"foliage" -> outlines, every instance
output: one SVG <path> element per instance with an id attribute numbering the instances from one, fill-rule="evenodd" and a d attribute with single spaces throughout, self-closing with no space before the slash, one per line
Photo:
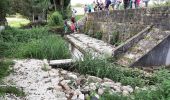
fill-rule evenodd
<path id="1" fill-rule="evenodd" d="M 96 32 L 93 36 L 93 37 L 98 39 L 101 40 L 102 38 L 102 32 Z"/>
<path id="2" fill-rule="evenodd" d="M 82 19 L 84 15 L 76 15 L 76 19 L 75 17 L 76 21 L 77 21 L 81 19 L 81 17 Z"/>
<path id="3" fill-rule="evenodd" d="M 1 33 L 0 34 L 0 55 L 3 57 L 9 57 L 14 58 L 12 57 L 23 58 L 35 58 L 42 59 L 46 58 L 51 59 L 57 59 L 62 58 L 62 59 L 70 57 L 70 54 L 68 48 L 68 44 L 60 37 L 48 32 L 49 31 L 45 28 L 34 28 L 30 30 L 31 29 L 21 29 L 11 28 L 7 28 L 6 30 Z"/>
<path id="4" fill-rule="evenodd" d="M 6 93 L 12 93 L 16 95 L 17 96 L 24 96 L 24 92 L 20 90 L 15 87 L 5 86 L 2 87 L 1 85 L 5 85 L 2 81 L 2 79 L 10 74 L 11 71 L 12 73 L 12 70 L 10 70 L 10 66 L 14 64 L 13 63 L 11 60 L 0 60 L 0 97 L 4 95 Z"/>
<path id="5" fill-rule="evenodd" d="M 122 41 L 119 39 L 119 32 L 113 32 L 112 35 L 110 42 L 110 44 L 115 45 L 117 46 L 121 44 Z"/>
<path id="6" fill-rule="evenodd" d="M 8 0 L 1 0 L 0 3 L 0 26 L 1 24 L 4 25 L 5 23 L 5 17 L 6 15 L 9 11 L 9 6 L 8 8 L 9 2 Z"/>
<path id="7" fill-rule="evenodd" d="M 17 27 L 18 28 L 23 26 L 24 25 L 28 25 L 26 24 L 30 23 L 30 21 L 26 19 L 22 18 L 8 18 L 10 17 L 7 18 L 8 24 L 10 27 Z"/>
<path id="8" fill-rule="evenodd" d="M 144 89 L 140 89 L 135 91 L 135 92 L 128 96 L 124 96 L 120 94 L 112 94 L 106 93 L 101 96 L 101 100 L 169 100 L 170 98 L 170 71 L 165 69 L 154 72 L 154 77 L 156 77 L 157 81 L 155 81 L 155 86 L 144 87 L 146 88 Z"/>
<path id="9" fill-rule="evenodd" d="M 63 24 L 63 18 L 61 14 L 57 11 L 55 12 L 50 16 L 49 21 L 49 25 L 52 26 L 59 26 Z"/>
<path id="10" fill-rule="evenodd" d="M 10 3 L 12 5 L 10 5 L 13 12 L 15 13 L 19 13 L 24 16 L 31 20 L 33 20 L 33 16 L 37 16 L 41 14 L 45 14 L 45 12 L 48 8 L 50 4 L 50 1 L 48 0 L 11 0 Z"/>
<path id="11" fill-rule="evenodd" d="M 7 93 L 11 94 L 15 94 L 17 96 L 25 96 L 25 93 L 21 90 L 15 87 L 7 86 L 5 87 L 0 87 L 0 97 L 6 94 Z"/>
<path id="12" fill-rule="evenodd" d="M 130 70 L 125 69 L 120 66 L 113 63 L 108 62 L 106 59 L 94 58 L 88 55 L 85 56 L 83 61 L 78 61 L 75 65 L 76 71 L 82 74 L 88 74 L 99 77 L 103 78 L 106 77 L 118 82 L 120 82 L 125 85 L 131 85 L 133 87 L 137 86 L 141 87 L 145 85 L 148 85 L 149 78 L 144 76 L 145 75 L 142 75 L 139 71 L 130 69 Z"/>
<path id="13" fill-rule="evenodd" d="M 11 71 L 10 69 L 10 65 L 14 64 L 10 61 L 6 60 L 7 61 L 1 60 L 0 61 L 0 82 L 4 77 L 9 75 Z"/>

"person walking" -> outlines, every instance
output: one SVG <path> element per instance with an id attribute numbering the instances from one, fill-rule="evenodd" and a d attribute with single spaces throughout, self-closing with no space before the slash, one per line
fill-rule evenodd
<path id="1" fill-rule="evenodd" d="M 116 9 L 120 9 L 120 7 L 119 7 L 122 1 L 123 0 L 116 0 Z"/>
<path id="2" fill-rule="evenodd" d="M 124 0 L 124 9 L 130 8 L 129 7 L 130 0 Z"/>
<path id="3" fill-rule="evenodd" d="M 148 2 L 151 0 L 143 0 L 144 4 L 145 2 L 145 7 L 148 7 Z"/>
<path id="4" fill-rule="evenodd" d="M 115 9 L 116 1 L 118 0 L 111 0 L 111 4 L 113 11 Z"/>

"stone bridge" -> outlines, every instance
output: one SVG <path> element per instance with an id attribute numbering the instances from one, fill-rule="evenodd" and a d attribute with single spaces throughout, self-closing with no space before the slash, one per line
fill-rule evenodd
<path id="1" fill-rule="evenodd" d="M 166 65 L 166 66 L 170 65 L 170 7 L 166 6 L 165 7 L 161 7 L 142 9 L 136 9 L 120 10 L 110 11 L 109 15 L 108 16 L 108 12 L 103 11 L 99 12 L 89 13 L 87 16 L 86 20 L 83 21 L 83 25 L 81 25 L 81 30 L 83 34 L 77 34 L 67 35 L 66 37 L 71 43 L 75 45 L 80 49 L 87 52 L 91 51 L 95 54 L 99 55 L 103 54 L 108 56 L 106 57 L 112 57 L 116 58 L 117 63 L 118 63 L 125 66 L 132 66 L 136 67 L 140 66 L 144 67 L 157 66 L 162 66 Z M 97 34 L 99 35 L 100 32 L 101 38 L 102 36 L 101 40 L 94 39 L 94 38 L 88 36 L 93 36 Z"/>

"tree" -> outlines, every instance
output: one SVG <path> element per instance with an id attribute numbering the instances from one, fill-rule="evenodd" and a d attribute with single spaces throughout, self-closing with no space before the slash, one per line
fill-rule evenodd
<path id="1" fill-rule="evenodd" d="M 0 3 L 0 25 L 5 25 L 6 21 L 6 17 L 5 19 L 7 12 L 8 14 L 9 9 L 9 5 L 8 7 L 9 3 L 8 0 L 1 0 Z"/>
<path id="2" fill-rule="evenodd" d="M 71 10 L 70 4 L 70 0 L 50 0 L 51 3 L 53 7 L 54 12 L 55 11 L 59 11 L 63 16 L 65 20 L 69 15 L 70 17 L 70 14 L 69 14 Z"/>
<path id="3" fill-rule="evenodd" d="M 48 0 L 11 0 L 11 4 L 13 11 L 19 13 L 24 16 L 28 18 L 29 19 L 34 22 L 36 20 L 41 20 L 41 21 L 46 19 L 46 16 L 48 8 L 50 4 L 50 1 Z"/>

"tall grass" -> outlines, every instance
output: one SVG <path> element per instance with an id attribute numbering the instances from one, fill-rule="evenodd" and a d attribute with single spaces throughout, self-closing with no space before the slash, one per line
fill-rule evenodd
<path id="1" fill-rule="evenodd" d="M 0 34 L 0 53 L 1 57 L 6 57 L 15 58 L 13 57 L 20 58 L 30 58 L 45 59 L 43 58 L 52 59 L 62 59 L 69 58 L 70 56 L 68 45 L 61 37 L 48 32 L 48 29 L 44 28 L 23 29 L 9 28 L 7 28 L 6 30 L 1 33 Z"/>
<path id="2" fill-rule="evenodd" d="M 82 74 L 88 74 L 99 77 L 103 78 L 106 77 L 111 79 L 117 82 L 121 82 L 124 85 L 131 85 L 133 87 L 137 86 L 142 87 L 145 85 L 149 85 L 151 83 L 150 81 L 150 77 L 145 77 L 141 72 L 136 69 L 137 70 L 130 70 L 121 68 L 120 66 L 115 64 L 111 63 L 105 59 L 94 58 L 90 56 L 85 56 L 83 61 L 78 61 L 75 65 L 75 69 L 77 70 L 74 70 Z"/>

